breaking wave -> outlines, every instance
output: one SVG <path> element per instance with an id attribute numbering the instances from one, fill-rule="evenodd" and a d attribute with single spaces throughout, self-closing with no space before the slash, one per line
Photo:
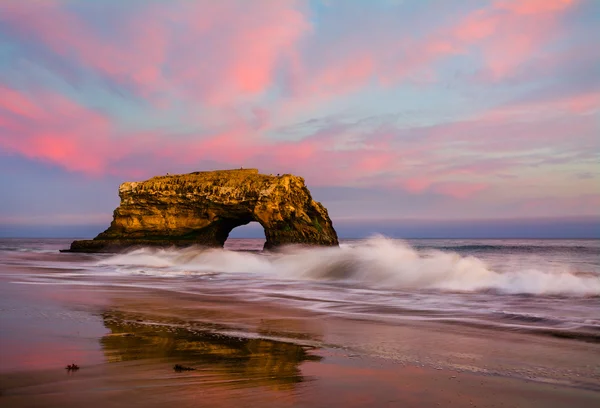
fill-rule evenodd
<path id="1" fill-rule="evenodd" d="M 593 255 L 598 254 L 598 248 L 585 246 L 571 245 L 567 246 L 551 245 L 540 246 L 542 245 L 486 245 L 488 244 L 478 245 L 473 244 L 469 245 L 452 245 L 436 247 L 431 247 L 423 245 L 416 247 L 425 249 L 428 248 L 449 251 L 456 251 L 461 252 L 465 251 L 474 252 L 499 252 L 503 253 L 508 252 L 513 253 L 545 253 L 553 251 L 561 251 L 582 253 L 588 255 Z"/>
<path id="2" fill-rule="evenodd" d="M 379 237 L 374 237 L 355 246 L 344 245 L 340 247 L 288 247 L 274 253 L 253 253 L 194 247 L 183 249 L 159 249 L 143 248 L 104 259 L 97 265 L 122 272 L 168 275 L 191 274 L 255 274 L 268 279 L 328 281 L 346 282 L 363 286 L 390 289 L 427 289 L 462 292 L 493 291 L 508 294 L 580 296 L 600 296 L 600 276 L 590 273 L 581 273 L 574 271 L 567 265 L 539 268 L 534 265 L 516 270 L 502 272 L 496 271 L 482 260 L 473 256 L 464 256 L 452 251 L 444 251 L 433 249 L 419 251 L 400 241 Z"/>

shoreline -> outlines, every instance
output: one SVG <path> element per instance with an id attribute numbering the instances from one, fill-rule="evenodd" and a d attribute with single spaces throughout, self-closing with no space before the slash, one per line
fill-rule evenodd
<path id="1" fill-rule="evenodd" d="M 111 406 L 126 405 L 159 406 L 170 403 L 186 406 L 233 406 L 241 401 L 262 406 L 424 406 L 428 405 L 473 406 L 596 406 L 600 398 L 600 373 L 594 371 L 600 344 L 511 332 L 497 333 L 475 328 L 419 322 L 395 325 L 346 319 L 309 311 L 244 301 L 231 296 L 183 294 L 168 291 L 126 287 L 123 282 L 109 287 L 66 285 L 18 285 L 3 277 L 0 281 L 4 312 L 7 302 L 13 302 L 14 320 L 3 314 L 3 333 L 18 333 L 32 341 L 29 345 L 38 355 L 52 358 L 21 370 L 14 364 L 0 370 L 0 401 L 9 406 Z M 178 373 L 172 370 L 176 363 L 196 370 Z M 63 367 L 74 362 L 82 369 L 69 373 Z M 44 321 L 45 326 L 36 328 L 32 323 Z M 50 326 L 64 331 L 47 331 Z M 8 341 L 3 335 L 3 349 Z"/>

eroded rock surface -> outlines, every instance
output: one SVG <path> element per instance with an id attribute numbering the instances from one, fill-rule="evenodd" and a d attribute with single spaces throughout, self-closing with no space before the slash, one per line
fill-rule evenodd
<path id="1" fill-rule="evenodd" d="M 119 188 L 121 204 L 114 212 L 114 218 L 109 228 L 92 240 L 73 241 L 70 251 L 79 252 L 110 252 L 134 245 L 171 246 L 201 245 L 221 248 L 233 228 L 255 221 L 263 226 L 266 238 L 265 249 L 287 244 L 338 245 L 338 239 L 327 212 L 323 205 L 313 200 L 303 178 L 288 174 L 277 176 L 260 174 L 256 169 L 241 169 L 191 173 L 182 175 L 157 176 L 142 182 L 125 182 Z"/>

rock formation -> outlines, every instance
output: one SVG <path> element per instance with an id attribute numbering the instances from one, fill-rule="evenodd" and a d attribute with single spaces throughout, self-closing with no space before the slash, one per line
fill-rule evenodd
<path id="1" fill-rule="evenodd" d="M 288 174 L 277 176 L 259 174 L 257 169 L 243 169 L 189 173 L 191 174 L 159 176 L 142 182 L 126 182 L 119 187 L 120 205 L 114 212 L 114 218 L 109 228 L 92 240 L 73 241 L 69 252 L 111 252 L 135 245 L 154 246 L 185 246 L 194 244 L 215 247 L 222 247 L 232 229 L 256 221 L 263 226 L 266 238 L 265 249 L 287 244 L 338 245 L 338 239 L 326 209 L 318 202 L 314 201 L 302 178 Z"/>

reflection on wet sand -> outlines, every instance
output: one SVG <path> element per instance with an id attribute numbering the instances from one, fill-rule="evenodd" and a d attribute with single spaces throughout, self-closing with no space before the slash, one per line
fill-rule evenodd
<path id="1" fill-rule="evenodd" d="M 299 366 L 302 362 L 307 360 L 318 361 L 321 357 L 308 353 L 309 348 L 290 343 L 257 338 L 248 338 L 229 336 L 209 331 L 199 326 L 192 328 L 180 327 L 161 321 L 149 321 L 137 315 L 129 315 L 122 312 L 108 311 L 102 314 L 104 326 L 112 332 L 102 337 L 101 343 L 108 362 L 117 362 L 146 359 L 163 360 L 193 368 L 206 380 L 207 374 L 215 381 L 234 381 L 237 386 L 268 386 L 275 389 L 292 389 L 295 384 L 303 381 Z"/>
<path id="2" fill-rule="evenodd" d="M 272 340 L 294 329 L 294 339 L 300 339 L 299 330 L 307 320 L 288 320 L 260 314 L 255 319 L 262 323 L 252 332 L 264 337 L 251 339 L 223 335 L 221 330 L 193 319 L 200 309 L 186 307 L 170 298 L 169 314 L 162 313 L 158 303 L 140 305 L 132 302 L 133 311 L 115 310 L 125 302 L 116 303 L 99 315 L 92 315 L 98 325 L 105 327 L 110 333 L 93 338 L 95 345 L 100 344 L 106 362 L 92 364 L 80 359 L 72 360 L 68 350 L 76 335 L 57 337 L 60 347 L 51 349 L 58 362 L 55 368 L 40 370 L 12 371 L 0 376 L 0 406 L 15 407 L 107 407 L 118 406 L 135 407 L 237 407 L 242 406 L 272 408 L 387 407 L 391 406 L 414 407 L 444 406 L 463 407 L 483 406 L 488 407 L 525 406 L 534 408 L 563 407 L 598 407 L 598 391 L 527 381 L 521 379 L 415 366 L 388 359 L 382 359 L 343 348 L 324 347 L 318 350 L 311 350 L 290 342 Z M 416 340 L 408 331 L 383 325 L 379 327 L 362 322 L 328 320 L 327 325 L 330 332 L 367 336 L 381 344 L 387 341 L 397 344 Z M 432 345 L 424 340 L 435 337 L 435 332 L 422 329 L 418 338 L 425 348 Z M 447 331 L 442 336 L 449 351 L 456 347 Z M 81 369 L 71 373 L 63 368 L 69 363 L 77 363 Z M 49 324 L 60 326 L 58 316 L 48 314 Z M 195 370 L 178 372 L 173 368 L 177 363 Z M 573 344 L 587 352 L 589 344 L 577 342 Z M 244 304 L 243 310 L 256 316 L 255 310 Z M 306 332 L 307 343 L 313 343 L 315 338 Z"/>

